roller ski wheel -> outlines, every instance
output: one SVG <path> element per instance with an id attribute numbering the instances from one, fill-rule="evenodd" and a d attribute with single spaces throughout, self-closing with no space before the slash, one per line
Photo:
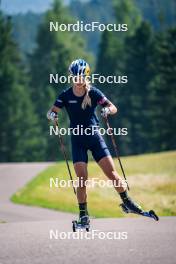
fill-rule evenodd
<path id="1" fill-rule="evenodd" d="M 75 232 L 79 229 L 83 229 L 81 230 L 85 229 L 88 233 L 90 229 L 90 221 L 88 216 L 84 216 L 78 221 L 76 220 L 72 221 L 72 228 L 73 232 Z"/>
<path id="2" fill-rule="evenodd" d="M 76 221 L 72 221 L 72 228 L 73 232 L 76 232 L 79 228 L 79 230 L 82 229 L 82 230 L 85 229 L 88 233 L 90 230 L 90 225 L 89 224 L 85 225 L 80 224 L 79 222 L 75 220 Z"/>
<path id="3" fill-rule="evenodd" d="M 130 209 L 124 204 L 120 204 L 120 206 L 125 213 L 132 213 L 140 215 L 147 217 L 152 218 L 156 221 L 159 221 L 159 218 L 153 210 L 147 211 L 143 211 L 142 209 L 139 213 L 139 210 L 138 212 Z"/>
<path id="4" fill-rule="evenodd" d="M 76 232 L 77 221 L 72 221 L 72 228 L 73 232 Z"/>

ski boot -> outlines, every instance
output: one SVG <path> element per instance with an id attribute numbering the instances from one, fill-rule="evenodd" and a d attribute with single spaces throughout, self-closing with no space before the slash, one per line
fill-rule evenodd
<path id="1" fill-rule="evenodd" d="M 141 206 L 140 206 L 132 201 L 130 198 L 127 199 L 123 202 L 125 203 L 120 204 L 120 206 L 125 213 L 132 213 L 140 215 L 147 217 L 153 218 L 156 221 L 160 220 L 159 219 L 159 218 L 153 210 L 147 211 L 142 210 Z"/>

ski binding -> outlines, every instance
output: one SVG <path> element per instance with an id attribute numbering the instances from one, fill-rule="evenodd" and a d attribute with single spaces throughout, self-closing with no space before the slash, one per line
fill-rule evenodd
<path id="1" fill-rule="evenodd" d="M 88 233 L 90 229 L 90 223 L 84 225 L 75 220 L 73 221 L 72 222 L 72 228 L 73 232 L 75 232 L 80 229 L 84 230 L 82 229 L 85 229 Z"/>

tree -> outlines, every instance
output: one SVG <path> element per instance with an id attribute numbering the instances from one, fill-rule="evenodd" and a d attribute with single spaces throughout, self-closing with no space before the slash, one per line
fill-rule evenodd
<path id="1" fill-rule="evenodd" d="M 170 150 L 176 148 L 176 141 L 175 130 L 176 118 L 175 114 L 176 108 L 176 100 L 175 102 L 176 95 L 176 91 L 175 87 L 176 81 L 176 28 L 172 28 L 162 33 L 157 34 L 155 40 L 155 54 L 154 58 L 156 71 L 156 74 L 150 86 L 150 99 L 153 112 L 150 113 L 152 122 L 152 147 L 152 151 L 165 150 Z"/>
<path id="2" fill-rule="evenodd" d="M 127 34 L 124 35 L 122 32 L 121 37 L 127 38 L 127 35 L 133 35 L 136 30 L 140 24 L 141 22 L 141 16 L 140 12 L 137 7 L 134 0 L 124 0 L 118 1 L 120 0 L 114 0 L 114 11 L 115 15 L 116 23 L 125 24 L 129 25 L 128 26 L 128 29 Z"/>
<path id="3" fill-rule="evenodd" d="M 154 36 L 152 29 L 148 23 L 142 22 L 140 26 L 136 31 L 134 35 L 126 39 L 125 47 L 126 55 L 126 60 L 125 65 L 126 73 L 128 77 L 128 83 L 124 89 L 121 89 L 121 93 L 119 97 L 119 103 L 122 110 L 122 116 L 120 119 L 121 125 L 126 127 L 127 125 L 129 134 L 123 141 L 123 147 L 127 153 L 132 154 L 130 153 L 136 154 L 146 152 L 150 150 L 151 123 L 150 116 L 149 112 L 151 107 L 149 99 L 150 95 L 149 86 L 155 75 L 155 68 L 153 68 L 153 64 Z"/>
<path id="4" fill-rule="evenodd" d="M 40 129 L 37 125 L 37 119 L 32 106 L 28 88 L 25 84 L 27 81 L 24 71 L 21 64 L 18 50 L 16 44 L 12 41 L 11 32 L 11 20 L 3 17 L 2 13 L 0 13 L 0 58 L 1 56 L 0 65 L 0 121 L 1 125 L 0 136 L 0 143 L 1 147 L 0 152 L 0 161 L 6 162 L 11 161 L 21 161 L 42 160 L 42 150 L 40 146 L 42 142 Z"/>

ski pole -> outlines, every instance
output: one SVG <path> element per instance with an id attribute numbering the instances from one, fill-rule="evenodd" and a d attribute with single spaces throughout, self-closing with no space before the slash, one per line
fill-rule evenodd
<path id="1" fill-rule="evenodd" d="M 76 190 L 73 184 L 73 179 L 70 168 L 68 161 L 67 154 L 66 155 L 65 145 L 64 145 L 62 137 L 60 133 L 58 133 L 59 139 L 60 144 L 63 155 L 66 162 L 67 167 L 69 174 L 70 180 L 71 180 L 74 193 L 76 196 Z M 55 121 L 55 127 L 60 127 L 58 126 L 58 122 L 56 119 Z"/>
<path id="2" fill-rule="evenodd" d="M 114 135 L 113 134 L 112 132 L 110 136 L 111 137 L 112 145 L 113 145 L 116 156 L 119 162 L 122 173 L 125 180 L 126 181 L 128 190 L 130 190 L 126 177 L 121 161 L 119 154 L 119 153 L 115 139 Z M 107 116 L 105 117 L 104 118 L 106 122 L 107 128 L 110 129 L 111 129 L 108 118 Z"/>

